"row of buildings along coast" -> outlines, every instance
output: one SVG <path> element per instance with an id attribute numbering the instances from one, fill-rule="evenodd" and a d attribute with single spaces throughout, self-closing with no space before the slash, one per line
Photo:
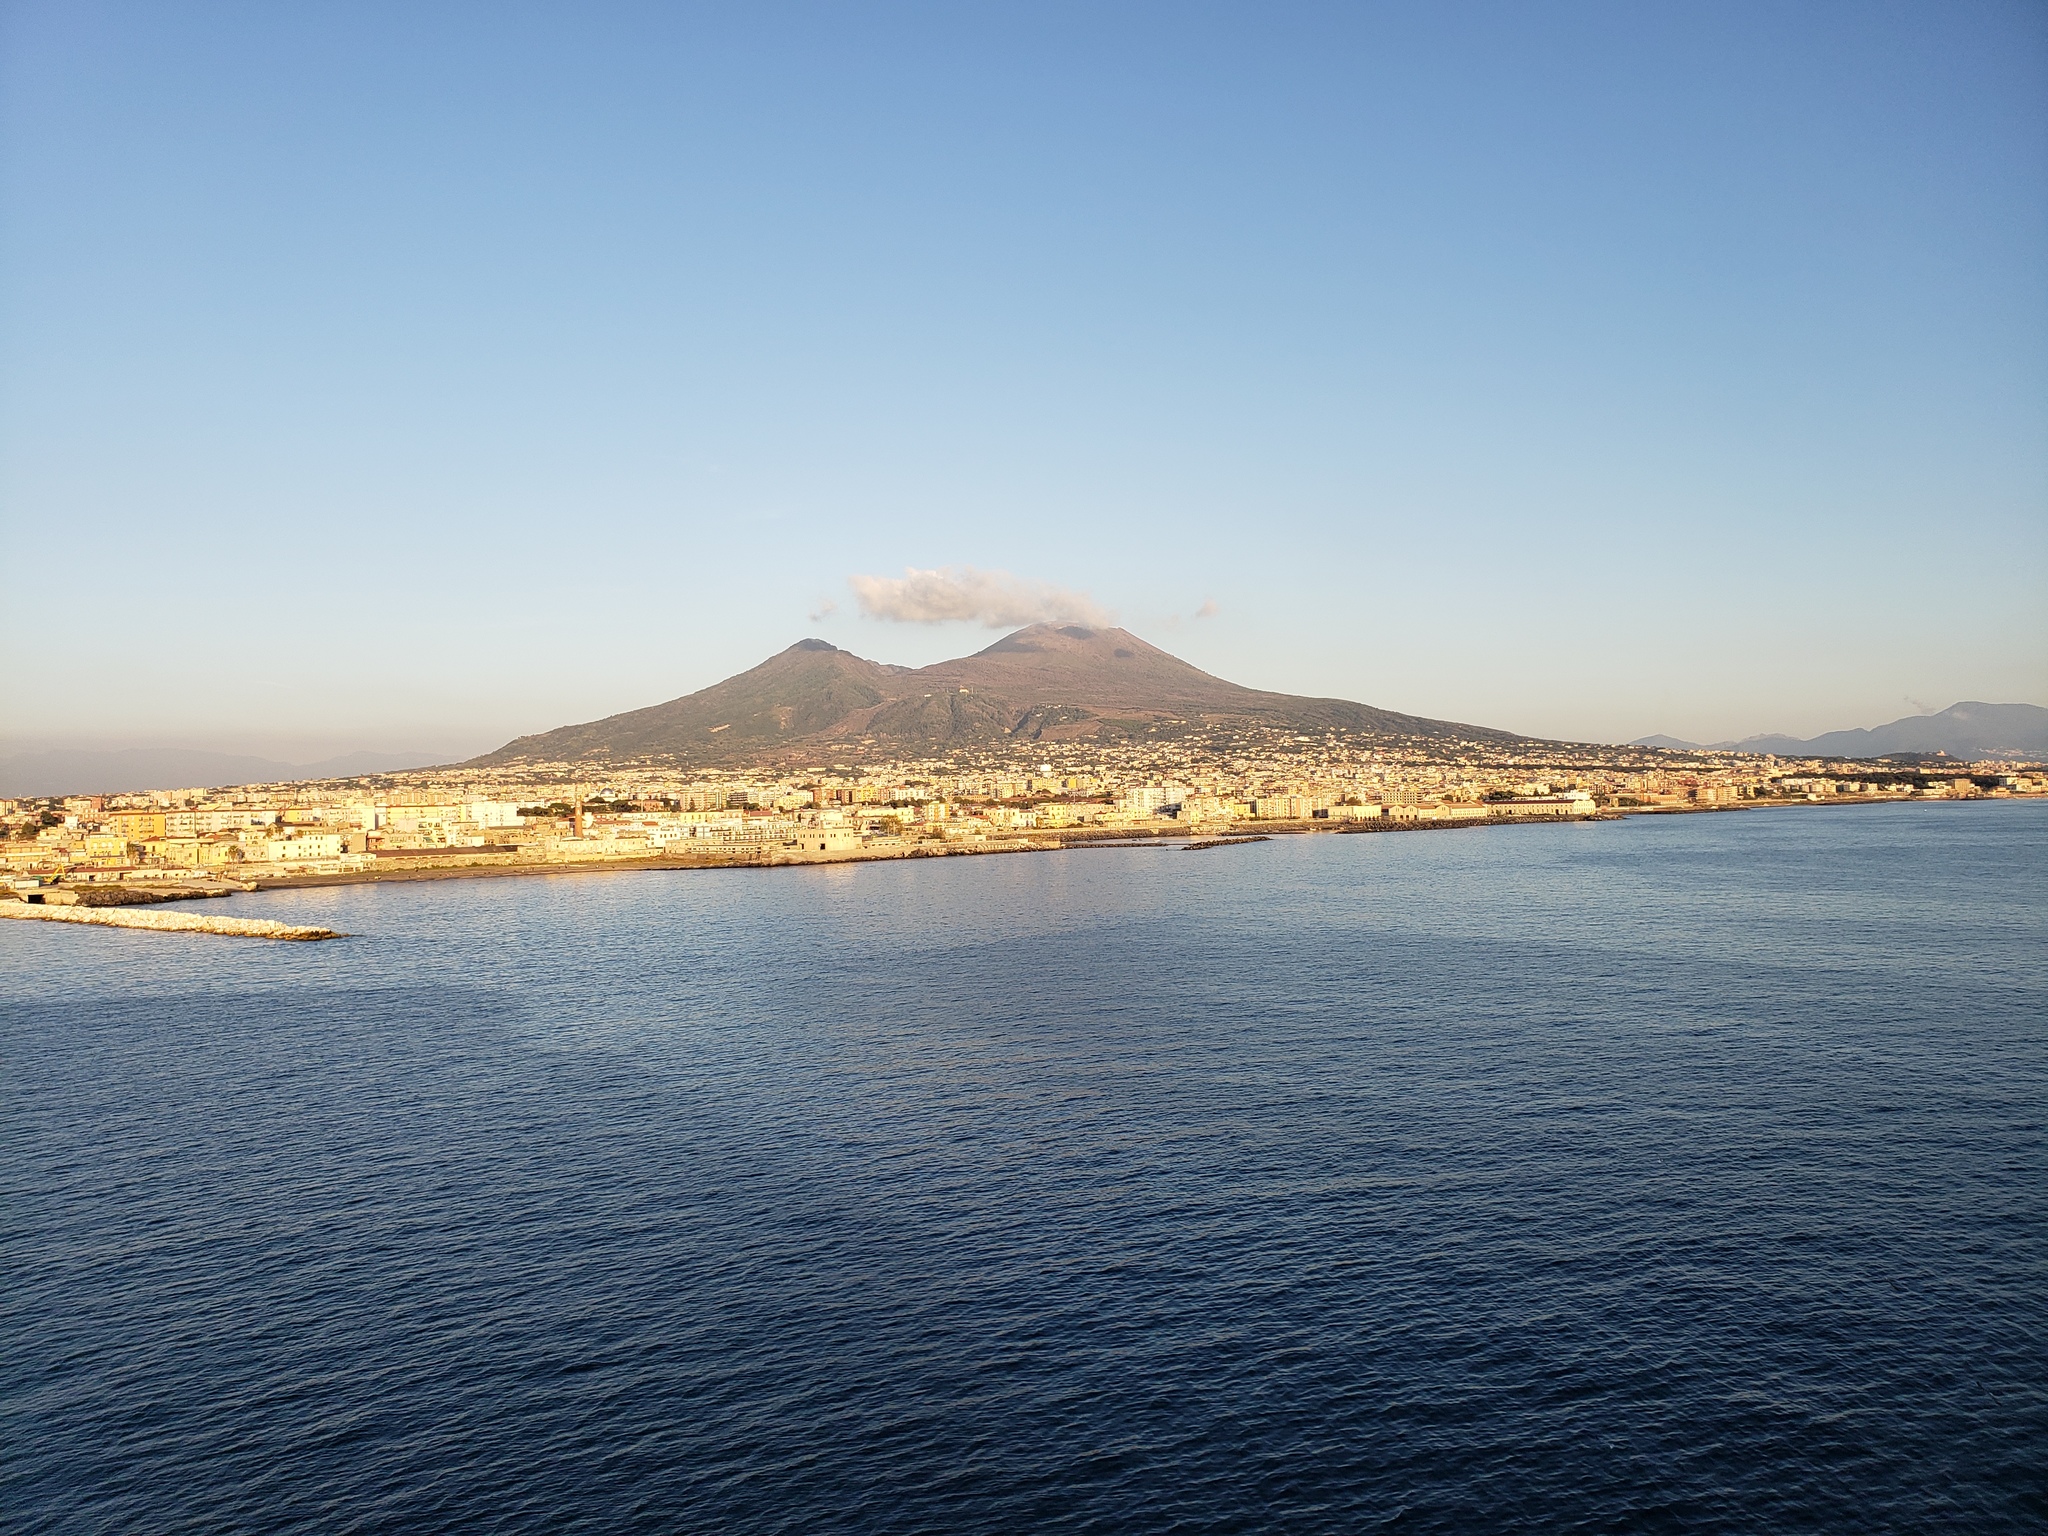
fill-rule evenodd
<path id="1" fill-rule="evenodd" d="M 998 749 L 917 760 L 861 760 L 721 772 L 691 771 L 658 761 L 449 768 L 363 779 L 0 801 L 0 870 L 13 884 L 241 880 L 466 863 L 829 858 L 977 849 L 1095 836 L 1221 833 L 1249 828 L 1388 829 L 1535 819 L 1580 819 L 1617 812 L 1733 809 L 1796 802 L 1974 798 L 2048 793 L 2048 780 L 2032 765 L 1791 761 L 1745 754 L 1674 754 L 1647 749 L 1433 742 L 1404 745 L 1238 731 L 1230 740 L 1168 739 L 1111 744 L 1030 743 L 1026 759 Z"/>

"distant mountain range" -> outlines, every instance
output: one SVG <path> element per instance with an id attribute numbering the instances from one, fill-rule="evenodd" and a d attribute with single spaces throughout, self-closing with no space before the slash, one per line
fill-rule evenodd
<path id="1" fill-rule="evenodd" d="M 475 761 L 481 765 L 653 756 L 700 762 L 734 761 L 788 750 L 812 753 L 868 744 L 905 755 L 997 741 L 1114 739 L 1146 733 L 1156 726 L 1262 725 L 1295 731 L 1413 738 L 1515 741 L 1512 733 L 1407 715 L 1349 701 L 1301 697 L 1250 689 L 1212 676 L 1121 629 L 1038 624 L 1018 631 L 973 655 L 914 670 L 871 662 L 817 639 L 805 639 L 749 671 L 667 703 L 518 739 Z"/>
<path id="2" fill-rule="evenodd" d="M 353 777 L 422 766 L 434 761 L 432 754 L 356 752 L 308 764 L 293 764 L 258 757 L 196 749 L 146 748 L 115 750 L 45 750 L 0 758 L 0 794 L 9 797 L 72 794 L 107 794 L 186 786 L 215 786 Z"/>
<path id="3" fill-rule="evenodd" d="M 1955 704 L 1937 714 L 1905 717 L 1875 728 L 1840 731 L 1805 740 L 1779 735 L 1757 735 L 1738 741 L 1704 744 L 1706 750 L 1731 750 L 1790 757 L 1870 758 L 1893 755 L 1942 753 L 1961 759 L 2005 759 L 2040 760 L 2048 757 L 2048 708 L 2027 704 L 1994 704 L 1972 701 Z M 1630 744 L 1676 750 L 1698 750 L 1704 745 L 1661 735 L 1641 738 Z"/>

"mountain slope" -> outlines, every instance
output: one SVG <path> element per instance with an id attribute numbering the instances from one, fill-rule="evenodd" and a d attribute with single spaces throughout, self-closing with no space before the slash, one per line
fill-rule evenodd
<path id="1" fill-rule="evenodd" d="M 475 761 L 482 763 L 667 754 L 693 756 L 777 747 L 827 730 L 848 717 L 886 702 L 903 670 L 865 660 L 816 639 L 804 639 L 754 668 L 695 693 L 660 704 L 595 721 L 522 737 Z"/>
<path id="2" fill-rule="evenodd" d="M 925 668 L 911 675 L 939 687 L 967 687 L 1003 698 L 1018 714 L 1079 709 L 1096 718 L 1111 717 L 1261 720 L 1296 729 L 1332 729 L 1406 735 L 1445 735 L 1508 739 L 1504 733 L 1415 717 L 1342 700 L 1302 697 L 1254 690 L 1214 677 L 1121 629 L 1036 625 L 1008 636 L 974 655 Z"/>
<path id="3" fill-rule="evenodd" d="M 1871 758 L 1897 753 L 1944 753 L 1960 759 L 1990 758 L 2032 760 L 2048 758 L 2048 708 L 2026 704 L 1994 704 L 1968 700 L 1933 715 L 1906 717 L 1875 728 L 1839 731 L 1806 740 L 1777 735 L 1762 735 L 1718 745 L 1723 749 L 1799 757 Z"/>
<path id="4" fill-rule="evenodd" d="M 655 755 L 700 762 L 732 761 L 793 748 L 821 751 L 852 741 L 916 753 L 1002 739 L 1054 740 L 1125 734 L 1159 725 L 1261 724 L 1288 730 L 1505 741 L 1517 739 L 1508 733 L 1416 717 L 1343 700 L 1306 698 L 1254 690 L 1214 677 L 1120 629 L 1033 625 L 970 656 L 915 670 L 878 665 L 814 639 L 801 642 L 746 673 L 665 704 L 517 739 L 476 762 L 603 760 Z"/>

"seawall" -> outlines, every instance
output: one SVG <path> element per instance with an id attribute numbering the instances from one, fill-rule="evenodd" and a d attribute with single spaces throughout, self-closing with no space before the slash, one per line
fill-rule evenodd
<path id="1" fill-rule="evenodd" d="M 313 941 L 342 937 L 335 931 L 318 927 L 296 926 L 269 919 L 253 919 L 117 907 L 60 906 L 0 901 L 0 917 L 18 919 L 106 926 L 162 932 L 203 933 L 291 941 Z"/>

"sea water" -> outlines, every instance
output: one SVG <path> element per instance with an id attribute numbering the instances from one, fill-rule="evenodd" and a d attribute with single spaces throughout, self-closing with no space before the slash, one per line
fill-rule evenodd
<path id="1" fill-rule="evenodd" d="M 2038 1531 L 2048 1498 L 2048 804 L 1817 808 L 1399 835 L 1293 837 L 1204 851 L 1126 849 L 802 868 L 450 880 L 234 897 L 225 909 L 348 931 L 324 945 L 0 924 L 0 1508 L 11 1531 Z"/>

